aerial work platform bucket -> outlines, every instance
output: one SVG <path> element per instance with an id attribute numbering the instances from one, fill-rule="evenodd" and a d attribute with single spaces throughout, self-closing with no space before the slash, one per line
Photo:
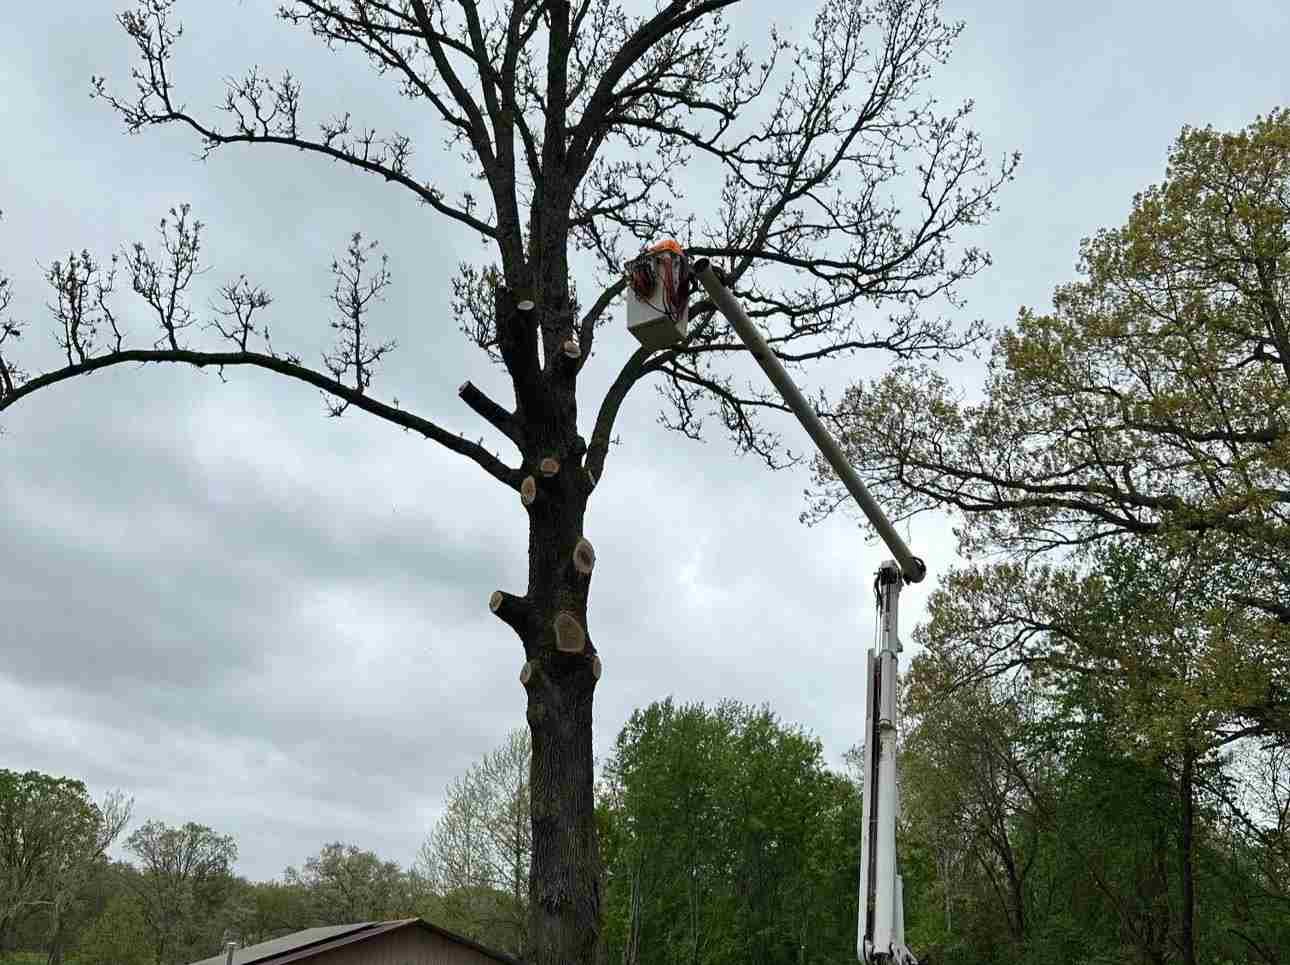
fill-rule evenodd
<path id="1" fill-rule="evenodd" d="M 687 333 L 690 278 L 688 259 L 680 245 L 671 239 L 651 247 L 623 267 L 626 277 L 627 328 L 643 346 L 653 349 L 663 349 L 679 343 Z"/>

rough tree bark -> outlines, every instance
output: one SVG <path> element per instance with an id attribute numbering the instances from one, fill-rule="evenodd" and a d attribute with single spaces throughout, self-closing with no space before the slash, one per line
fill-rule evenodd
<path id="1" fill-rule="evenodd" d="M 527 718 L 532 737 L 531 806 L 533 852 L 530 870 L 530 957 L 539 962 L 592 962 L 599 940 L 599 863 L 593 799 L 592 710 L 599 663 L 586 623 L 591 567 L 579 565 L 578 549 L 587 542 L 582 528 L 592 487 L 585 473 L 577 471 L 587 446 L 577 433 L 575 384 L 571 374 L 536 387 L 525 419 L 526 433 L 523 452 L 537 496 L 524 504 L 529 516 L 529 579 L 523 598 L 502 593 L 495 613 L 516 631 L 526 656 Z M 568 319 L 567 297 L 561 292 L 548 312 Z M 570 636 L 583 645 L 575 651 L 568 641 Z M 573 631 L 560 627 L 574 621 Z M 509 301 L 504 291 L 498 303 Z"/>

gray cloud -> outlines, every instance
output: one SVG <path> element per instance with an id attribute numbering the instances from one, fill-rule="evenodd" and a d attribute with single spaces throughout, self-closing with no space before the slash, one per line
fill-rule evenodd
<path id="1" fill-rule="evenodd" d="M 207 374 L 153 369 L 109 372 L 46 392 L 4 413 L 0 473 L 0 765 L 82 776 L 96 793 L 119 786 L 136 795 L 138 817 L 202 821 L 238 837 L 243 874 L 271 877 L 335 839 L 355 842 L 406 863 L 441 805 L 443 787 L 523 720 L 519 646 L 484 608 L 489 591 L 524 586 L 526 541 L 519 502 L 468 462 L 359 414 L 327 421 L 315 391 L 258 373 Z M 458 333 L 449 309 L 449 274 L 459 259 L 487 258 L 487 251 L 389 186 L 295 154 L 229 150 L 197 163 L 195 140 L 177 129 L 126 137 L 110 113 L 86 97 L 92 71 L 126 84 L 130 46 L 111 21 L 112 5 L 20 6 L 0 42 L 0 125 L 13 144 L 0 171 L 0 264 L 15 277 L 17 314 L 33 319 L 26 360 L 36 369 L 58 357 L 43 314 L 39 267 L 82 245 L 103 256 L 134 238 L 150 242 L 166 208 L 187 200 L 208 224 L 206 289 L 243 271 L 276 294 L 270 317 L 276 345 L 315 359 L 328 343 L 328 262 L 355 229 L 383 242 L 396 281 L 376 320 L 401 346 L 375 384 L 378 393 L 508 453 L 454 396 L 465 377 L 508 402 L 506 383 Z M 808 530 L 797 524 L 804 473 L 768 474 L 755 460 L 735 458 L 719 432 L 699 446 L 655 426 L 656 398 L 647 388 L 628 399 L 616 448 L 587 520 L 598 555 L 590 621 L 606 670 L 598 691 L 596 749 L 603 756 L 630 710 L 658 698 L 761 701 L 819 734 L 832 761 L 860 737 L 861 658 L 873 635 L 869 581 L 884 553 L 842 518 Z M 936 89 L 947 104 L 975 97 L 975 122 L 993 153 L 1022 148 L 1027 158 L 990 228 L 966 238 L 995 252 L 995 268 L 966 287 L 967 316 L 1007 323 L 1021 304 L 1046 305 L 1053 285 L 1071 279 L 1079 238 L 1123 219 L 1133 193 L 1161 176 L 1166 148 L 1183 123 L 1238 127 L 1269 108 L 1282 85 L 1287 12 L 1272 0 L 1221 18 L 1162 2 L 1051 7 L 978 1 L 946 4 L 968 27 Z M 338 60 L 272 18 L 270 2 L 186 4 L 182 83 L 195 110 L 217 103 L 221 78 L 255 62 L 271 72 L 289 64 L 305 83 L 308 111 L 361 104 L 368 122 L 416 133 L 423 169 L 453 191 L 469 181 L 440 148 L 441 134 L 353 56 Z M 580 389 L 585 422 L 632 344 L 615 324 L 599 342 Z M 937 572 L 954 556 L 946 520 L 914 522 L 910 540 Z M 830 388 L 881 370 L 882 359 L 861 358 L 812 372 L 810 384 Z M 735 29 L 755 42 L 774 6 L 753 3 Z M 907 591 L 910 629 L 929 588 Z M 128 326 L 143 340 L 147 322 L 131 308 Z M 705 184 L 691 180 L 691 204 L 702 205 Z"/>

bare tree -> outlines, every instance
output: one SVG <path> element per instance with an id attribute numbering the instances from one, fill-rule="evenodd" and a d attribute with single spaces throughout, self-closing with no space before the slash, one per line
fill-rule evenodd
<path id="1" fill-rule="evenodd" d="M 501 950 L 523 957 L 527 949 L 528 886 L 532 847 L 529 794 L 531 743 L 527 730 L 513 730 L 502 745 L 487 754 L 448 787 L 445 811 L 424 840 L 417 863 L 438 897 L 447 925 Z"/>
<path id="2" fill-rule="evenodd" d="M 390 346 L 371 340 L 361 315 L 384 282 L 360 259 L 346 261 L 339 277 L 340 344 L 318 370 L 271 347 L 261 320 L 268 293 L 241 279 L 223 288 L 216 331 L 226 344 L 214 351 L 189 343 L 199 318 L 185 296 L 200 262 L 200 224 L 182 207 L 163 223 L 158 254 L 138 244 L 107 266 L 78 255 L 49 272 L 65 365 L 27 378 L 9 351 L 21 328 L 7 321 L 0 344 L 0 410 L 55 384 L 113 365 L 144 362 L 267 369 L 320 388 L 333 411 L 360 409 L 458 452 L 521 496 L 529 517 L 529 577 L 523 593 L 495 592 L 489 608 L 520 637 L 532 738 L 530 930 L 534 963 L 591 963 L 599 936 L 598 854 L 593 800 L 592 699 L 600 664 L 586 620 L 593 554 L 582 528 L 588 501 L 605 472 L 616 419 L 631 388 L 648 380 L 665 395 L 665 424 L 697 438 L 706 412 L 713 412 L 738 445 L 777 467 L 793 460 L 760 417 L 779 406 L 768 393 L 740 385 L 725 366 L 740 346 L 709 302 L 698 301 L 685 340 L 666 350 L 639 349 L 621 366 L 584 437 L 577 422 L 577 379 L 622 288 L 621 262 L 645 241 L 674 234 L 692 254 L 715 258 L 783 361 L 795 365 L 875 348 L 912 360 L 956 353 L 980 337 L 918 310 L 990 263 L 980 248 L 951 246 L 956 230 L 985 220 L 1018 159 L 989 162 L 967 120 L 970 102 L 944 115 L 922 86 L 962 29 L 941 19 L 937 0 L 824 0 L 812 27 L 793 43 L 773 33 L 761 60 L 730 40 L 724 13 L 736 0 L 671 0 L 640 16 L 605 0 L 458 0 L 286 0 L 279 15 L 334 48 L 354 48 L 439 123 L 487 191 L 453 198 L 415 170 L 411 136 L 368 128 L 351 112 L 309 117 L 303 87 L 289 72 L 272 79 L 253 68 L 230 81 L 221 109 L 209 115 L 187 106 L 172 66 L 182 38 L 171 0 L 142 0 L 118 19 L 139 52 L 132 93 L 122 93 L 96 77 L 93 90 L 135 131 L 168 124 L 192 131 L 207 155 L 229 145 L 291 149 L 381 178 L 439 215 L 470 228 L 494 248 L 494 262 L 462 265 L 453 289 L 459 327 L 509 374 L 515 402 L 508 408 L 466 381 L 458 392 L 464 404 L 515 446 L 510 463 L 460 435 L 370 394 L 373 370 Z M 113 296 L 117 270 L 125 272 L 158 336 L 151 346 L 126 343 Z M 698 211 L 685 207 L 680 167 L 706 162 L 724 181 L 716 200 Z M 588 305 L 578 301 L 570 266 L 575 250 L 593 255 L 605 286 Z"/>

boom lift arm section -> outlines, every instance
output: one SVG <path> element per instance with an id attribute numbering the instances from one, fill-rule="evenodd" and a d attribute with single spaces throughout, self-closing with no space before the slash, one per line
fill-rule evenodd
<path id="1" fill-rule="evenodd" d="M 919 965 L 904 943 L 902 886 L 896 860 L 895 833 L 899 805 L 896 763 L 898 653 L 902 650 L 898 635 L 898 603 L 902 583 L 922 581 L 926 574 L 925 562 L 913 555 L 861 481 L 839 447 L 743 309 L 716 274 L 710 262 L 704 257 L 693 264 L 693 273 L 797 417 L 896 559 L 880 565 L 875 582 L 879 627 L 879 646 L 867 654 L 868 677 L 864 755 L 864 785 L 857 943 L 858 959 L 874 965 Z"/>
<path id="2" fill-rule="evenodd" d="M 740 338 L 816 444 L 819 450 L 850 492 L 897 561 L 906 582 L 919 582 L 926 576 L 926 566 L 922 560 L 914 556 L 857 475 L 839 446 L 764 340 L 739 303 L 720 281 L 707 258 L 700 258 L 693 266 L 694 274 L 716 306 L 731 323 Z"/>
<path id="3" fill-rule="evenodd" d="M 902 582 L 899 570 L 894 560 L 881 564 L 874 583 L 878 625 L 878 649 L 868 651 L 866 663 L 868 678 L 863 769 L 864 791 L 862 817 L 861 875 L 858 910 L 857 954 L 862 961 L 898 965 L 918 965 L 915 958 L 904 943 L 902 880 L 896 860 L 896 826 L 900 809 L 897 767 L 897 723 L 898 655 L 902 649 L 898 634 L 898 605 Z"/>

